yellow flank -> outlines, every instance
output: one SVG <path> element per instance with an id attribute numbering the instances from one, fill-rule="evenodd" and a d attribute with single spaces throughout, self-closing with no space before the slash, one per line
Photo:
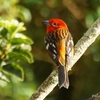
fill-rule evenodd
<path id="1" fill-rule="evenodd" d="M 61 65 L 65 66 L 65 56 L 66 52 L 65 47 L 65 40 L 63 39 L 61 40 L 57 43 L 58 53 L 58 60 L 61 64 Z"/>

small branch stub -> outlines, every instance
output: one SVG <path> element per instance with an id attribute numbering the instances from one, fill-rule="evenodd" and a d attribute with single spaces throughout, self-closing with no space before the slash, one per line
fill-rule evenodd
<path id="1" fill-rule="evenodd" d="M 94 95 L 92 95 L 92 97 L 86 100 L 100 100 L 100 92 Z"/>

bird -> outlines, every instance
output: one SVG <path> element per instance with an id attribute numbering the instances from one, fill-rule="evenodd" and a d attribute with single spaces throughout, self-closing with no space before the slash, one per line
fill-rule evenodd
<path id="1" fill-rule="evenodd" d="M 45 46 L 48 53 L 51 58 L 57 66 L 58 68 L 58 84 L 59 88 L 62 88 L 63 87 L 67 89 L 69 88 L 69 84 L 68 71 L 68 66 L 70 65 L 72 57 L 73 57 L 74 53 L 74 45 L 73 38 L 70 32 L 69 31 L 67 24 L 61 19 L 56 18 L 52 18 L 54 19 L 46 20 L 42 21 L 42 23 L 46 25 L 46 34 L 44 38 Z"/>

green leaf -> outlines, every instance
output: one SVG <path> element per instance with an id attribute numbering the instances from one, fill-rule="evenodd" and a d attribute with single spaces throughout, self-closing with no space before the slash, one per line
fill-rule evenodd
<path id="1" fill-rule="evenodd" d="M 15 63 L 8 63 L 8 64 L 3 66 L 3 71 L 8 72 L 6 73 L 12 76 L 15 76 L 22 81 L 24 80 L 24 72 L 21 66 Z"/>
<path id="2" fill-rule="evenodd" d="M 23 50 L 31 51 L 32 49 L 32 47 L 31 46 L 26 44 L 23 44 L 19 47 Z"/>
<path id="3" fill-rule="evenodd" d="M 6 82 L 10 82 L 10 81 L 6 74 L 2 71 L 0 73 L 0 79 Z"/>
<path id="4" fill-rule="evenodd" d="M 24 39 L 31 44 L 33 44 L 33 40 L 27 36 L 23 34 L 19 33 L 18 32 L 15 36 L 15 38 L 20 38 Z"/>
<path id="5" fill-rule="evenodd" d="M 11 52 L 10 52 L 7 54 L 10 60 L 11 59 L 22 60 L 23 59 L 28 62 L 31 63 L 33 62 L 33 56 L 29 51 L 25 50 L 16 49 L 18 50 Z"/>
<path id="6" fill-rule="evenodd" d="M 26 29 L 23 25 L 25 24 L 23 22 L 19 22 L 16 20 L 11 20 L 10 24 L 9 25 L 9 30 L 12 30 L 10 31 L 11 33 L 13 32 L 17 29 L 19 29 L 15 32 L 17 33 L 17 32 L 26 30 Z"/>
<path id="7" fill-rule="evenodd" d="M 18 15 L 22 20 L 26 22 L 30 22 L 32 18 L 32 16 L 29 9 L 28 9 L 23 6 L 18 5 L 16 6 L 18 10 Z"/>
<path id="8" fill-rule="evenodd" d="M 6 28 L 2 27 L 0 27 L 0 35 L 2 35 L 2 37 L 6 37 L 8 32 Z"/>
<path id="9" fill-rule="evenodd" d="M 25 44 L 32 44 L 33 43 L 31 39 L 27 38 L 24 39 L 20 38 L 13 38 L 12 40 L 11 38 L 11 43 L 14 44 L 20 44 L 24 43 Z"/>
<path id="10" fill-rule="evenodd" d="M 6 20 L 0 20 L 0 25 L 1 27 L 5 27 L 9 32 L 9 33 L 14 34 L 12 33 L 16 31 L 17 32 L 16 33 L 20 31 L 22 31 L 26 29 L 23 25 L 25 24 L 21 22 L 17 22 L 19 21 L 13 19 L 13 20 L 10 21 Z M 16 29 L 17 29 L 18 30 L 16 30 Z"/>
<path id="11" fill-rule="evenodd" d="M 9 50 L 7 51 L 10 52 L 14 50 L 19 49 L 30 51 L 32 50 L 32 49 L 31 45 L 26 44 L 22 43 L 23 44 L 13 44 Z"/>

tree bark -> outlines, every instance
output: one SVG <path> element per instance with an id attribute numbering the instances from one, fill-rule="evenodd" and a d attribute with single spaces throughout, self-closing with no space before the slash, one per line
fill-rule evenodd
<path id="1" fill-rule="evenodd" d="M 100 100 L 100 92 L 94 95 L 91 95 L 93 96 L 88 99 L 86 100 Z"/>

